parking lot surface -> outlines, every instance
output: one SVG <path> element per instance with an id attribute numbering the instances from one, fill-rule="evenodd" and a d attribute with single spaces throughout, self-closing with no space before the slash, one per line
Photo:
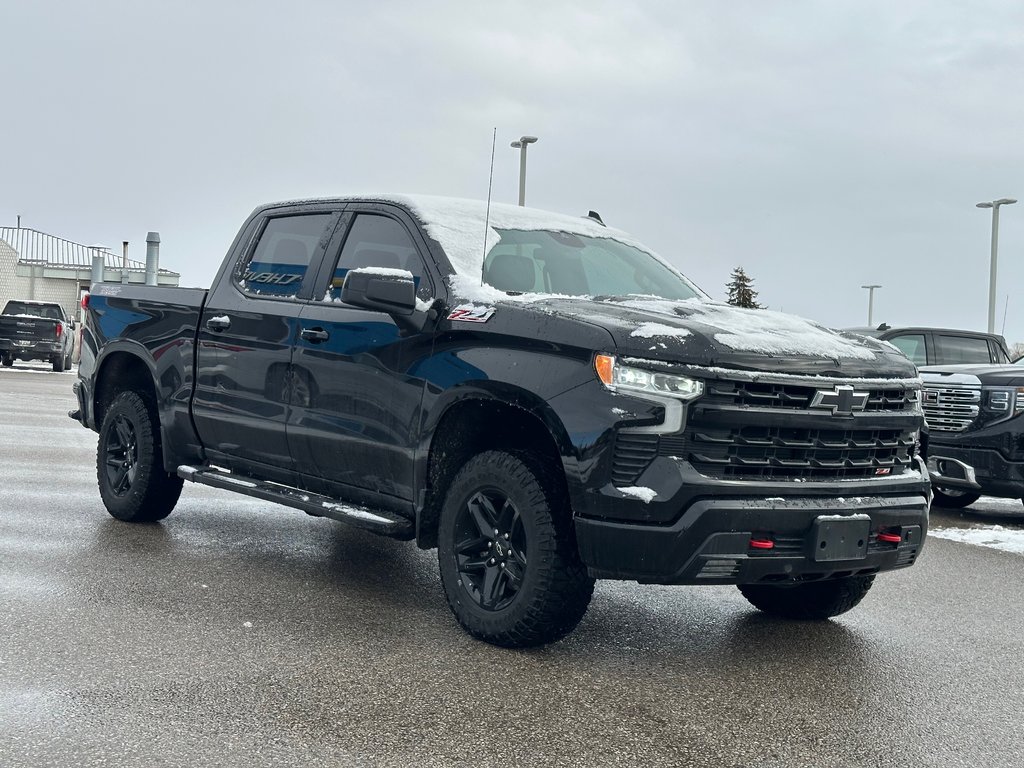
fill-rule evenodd
<path id="1" fill-rule="evenodd" d="M 226 492 L 188 485 L 174 514 L 160 524 L 128 526 L 107 516 L 95 485 L 95 435 L 67 418 L 74 376 L 22 363 L 0 372 L 0 760 L 1 766 L 668 766 L 1019 766 L 1024 752 L 1024 556 L 932 536 L 914 568 L 881 576 L 861 606 L 836 620 L 819 623 L 784 622 L 758 615 L 733 587 L 671 588 L 599 581 L 592 608 L 576 632 L 563 641 L 534 651 L 507 651 L 475 641 L 458 628 L 446 605 L 437 574 L 436 553 Z M 934 513 L 932 525 L 947 528 L 993 525 L 1019 532 L 1024 506 L 984 498 L 972 513 Z"/>

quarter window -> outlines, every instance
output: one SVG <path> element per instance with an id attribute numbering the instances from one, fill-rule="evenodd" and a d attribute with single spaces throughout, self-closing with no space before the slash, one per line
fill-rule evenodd
<path id="1" fill-rule="evenodd" d="M 326 239 L 327 229 L 332 219 L 332 214 L 311 214 L 279 217 L 269 219 L 249 260 L 237 269 L 234 279 L 242 291 L 253 295 L 279 297 L 294 297 L 301 286 L 313 257 L 322 241 Z"/>

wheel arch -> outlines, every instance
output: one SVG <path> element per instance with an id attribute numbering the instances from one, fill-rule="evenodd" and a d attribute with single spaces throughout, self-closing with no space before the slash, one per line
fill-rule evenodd
<path id="1" fill-rule="evenodd" d="M 112 347 L 98 362 L 94 379 L 93 398 L 92 406 L 97 430 L 102 424 L 104 416 L 111 403 L 122 391 L 137 391 L 156 412 L 157 404 L 157 393 L 154 370 L 143 355 L 131 345 L 118 345 Z"/>
<path id="2" fill-rule="evenodd" d="M 543 480 L 554 484 L 554 488 L 568 499 L 567 483 L 562 457 L 572 450 L 568 434 L 558 416 L 536 396 L 524 391 L 504 391 L 500 393 L 479 390 L 464 393 L 446 405 L 431 432 L 427 453 L 424 502 L 416 510 L 416 537 L 419 548 L 431 548 L 437 545 L 438 520 L 446 491 L 455 475 L 470 457 L 488 450 L 503 450 L 533 457 L 532 465 L 544 474 Z"/>

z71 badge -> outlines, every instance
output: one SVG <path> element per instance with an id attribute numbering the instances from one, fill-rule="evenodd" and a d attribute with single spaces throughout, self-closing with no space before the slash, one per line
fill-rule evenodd
<path id="1" fill-rule="evenodd" d="M 495 314 L 496 309 L 492 307 L 481 307 L 470 305 L 464 305 L 454 308 L 448 316 L 447 320 L 480 323 L 485 323 Z"/>

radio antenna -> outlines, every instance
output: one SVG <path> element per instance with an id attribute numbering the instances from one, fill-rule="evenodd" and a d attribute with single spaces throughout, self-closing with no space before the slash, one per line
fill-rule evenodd
<path id="1" fill-rule="evenodd" d="M 484 283 L 483 275 L 484 263 L 487 252 L 487 238 L 489 230 L 489 214 L 491 201 L 494 163 L 496 140 L 496 126 L 493 130 L 492 141 L 492 151 L 491 156 L 487 199 L 486 203 L 485 222 L 483 241 L 483 249 L 481 265 L 481 287 Z"/>
<path id="2" fill-rule="evenodd" d="M 1001 335 L 1005 335 L 1005 329 L 1008 307 L 1009 296 L 1007 293 L 1006 298 L 1004 305 L 1004 314 L 1002 326 L 1001 331 Z"/>

